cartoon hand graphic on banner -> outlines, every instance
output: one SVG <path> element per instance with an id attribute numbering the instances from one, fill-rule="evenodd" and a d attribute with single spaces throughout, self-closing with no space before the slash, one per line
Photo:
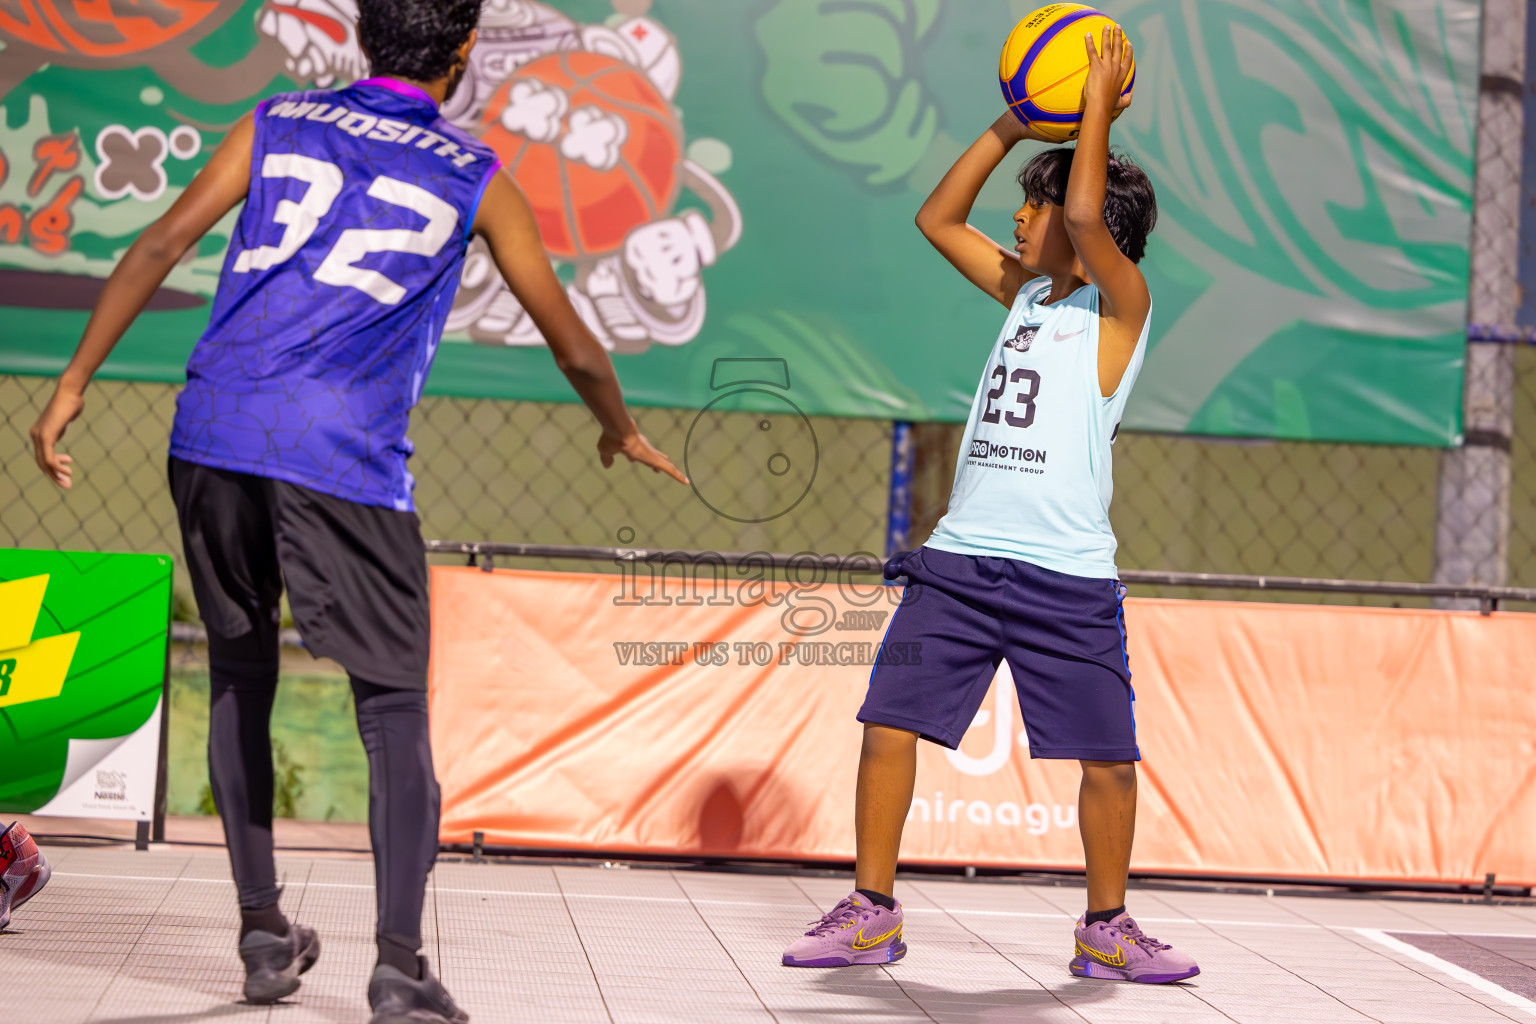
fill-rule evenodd
<path id="1" fill-rule="evenodd" d="M 640 294 L 649 301 L 665 306 L 673 306 L 690 301 L 702 288 L 701 269 L 715 262 L 716 249 L 708 221 L 695 210 L 687 210 L 681 216 L 650 223 L 634 230 L 625 241 L 624 260 Z"/>

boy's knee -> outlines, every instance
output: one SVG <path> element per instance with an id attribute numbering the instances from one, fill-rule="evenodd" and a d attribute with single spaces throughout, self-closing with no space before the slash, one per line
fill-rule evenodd
<path id="1" fill-rule="evenodd" d="M 866 756 L 872 755 L 877 756 L 904 753 L 915 748 L 918 738 L 917 734 L 909 731 L 876 724 L 865 724 L 863 739 L 863 751 Z"/>
<path id="2" fill-rule="evenodd" d="M 1085 780 L 1093 785 L 1129 791 L 1135 787 L 1137 775 L 1135 762 L 1109 762 L 1081 761 Z"/>

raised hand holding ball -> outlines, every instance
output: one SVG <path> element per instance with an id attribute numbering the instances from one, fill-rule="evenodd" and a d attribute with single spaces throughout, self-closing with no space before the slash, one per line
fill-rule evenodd
<path id="1" fill-rule="evenodd" d="M 1091 64 L 1083 36 L 1109 41 L 1111 30 L 1124 38 L 1117 24 L 1101 12 L 1084 4 L 1057 3 L 1042 7 L 1019 22 L 1009 35 L 1000 56 L 999 78 L 1004 98 L 1015 117 L 1036 137 L 1058 142 L 1072 141 L 1079 134 Z M 1119 101 L 1111 116 L 1128 106 L 1134 89 L 1135 69 L 1128 40 L 1124 47 L 1126 64 Z M 1108 49 L 1099 52 L 1108 57 Z"/>

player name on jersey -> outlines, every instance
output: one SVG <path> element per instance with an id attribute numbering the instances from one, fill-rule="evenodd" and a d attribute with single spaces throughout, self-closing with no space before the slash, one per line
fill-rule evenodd
<path id="1" fill-rule="evenodd" d="M 316 101 L 286 100 L 269 106 L 265 116 L 292 119 L 302 119 L 330 125 L 355 137 L 402 145 L 413 144 L 419 150 L 431 150 L 435 155 L 451 159 L 455 167 L 467 167 L 481 158 L 476 154 L 465 150 L 455 142 L 422 126 L 351 110 L 345 106 Z"/>

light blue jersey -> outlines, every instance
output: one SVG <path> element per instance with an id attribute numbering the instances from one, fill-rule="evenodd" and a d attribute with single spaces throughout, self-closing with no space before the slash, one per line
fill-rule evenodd
<path id="1" fill-rule="evenodd" d="M 1144 358 L 1151 311 L 1115 395 L 1102 397 L 1098 378 L 1099 294 L 1095 285 L 1086 285 L 1054 304 L 1043 304 L 1051 289 L 1050 278 L 1036 278 L 1021 289 L 992 350 L 970 412 L 947 514 L 941 519 L 927 545 L 955 553 L 1016 559 L 1079 577 L 1116 578 L 1116 540 L 1107 515 L 1113 490 L 1111 448 L 1128 398 Z"/>

